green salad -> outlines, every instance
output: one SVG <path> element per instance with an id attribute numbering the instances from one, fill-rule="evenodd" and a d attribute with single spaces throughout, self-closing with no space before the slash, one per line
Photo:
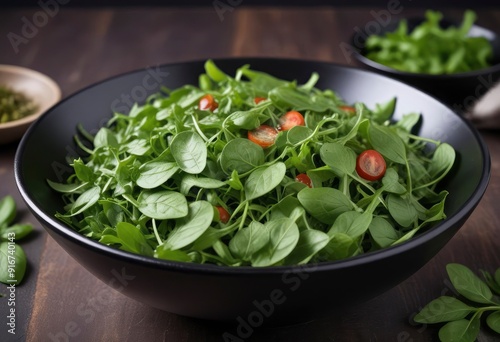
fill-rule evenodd
<path id="1" fill-rule="evenodd" d="M 432 11 L 427 11 L 423 22 L 409 32 L 407 20 L 401 20 L 395 32 L 389 32 L 382 36 L 374 35 L 369 36 L 365 43 L 365 54 L 367 58 L 395 69 L 414 73 L 437 74 L 451 74 L 471 71 L 489 67 L 493 56 L 493 50 L 489 41 L 484 37 L 475 37 L 469 36 L 469 32 L 476 18 L 476 13 L 468 9 L 464 14 L 463 21 L 460 26 L 450 26 L 443 29 L 440 25 L 443 16 L 440 12 Z"/>
<path id="2" fill-rule="evenodd" d="M 51 187 L 61 193 L 67 204 L 56 216 L 87 237 L 126 251 L 160 259 L 233 266 L 256 266 L 292 265 L 343 259 L 395 245 L 412 238 L 419 231 L 445 218 L 444 205 L 448 192 L 435 187 L 452 168 L 456 153 L 450 145 L 412 134 L 413 127 L 418 124 L 420 113 L 407 113 L 397 123 L 391 120 L 396 104 L 396 98 L 384 99 L 371 109 L 362 103 L 346 104 L 334 91 L 315 88 L 319 76 L 315 72 L 305 84 L 279 79 L 245 65 L 238 69 L 234 77 L 226 74 L 209 59 L 197 86 L 186 85 L 177 89 L 165 89 L 151 97 L 142 105 L 134 105 L 128 113 L 117 113 L 93 136 L 81 128 L 75 142 L 89 155 L 71 162 L 74 173 L 63 183 L 47 180 Z"/>

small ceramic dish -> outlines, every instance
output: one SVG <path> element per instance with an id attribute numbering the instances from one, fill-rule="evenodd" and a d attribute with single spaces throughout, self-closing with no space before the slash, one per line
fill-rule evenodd
<path id="1" fill-rule="evenodd" d="M 38 118 L 44 112 L 60 100 L 61 96 L 61 92 L 59 87 L 54 80 L 39 72 L 27 68 L 11 65 L 0 65 L 0 86 L 8 87 L 23 94 L 35 102 L 37 109 L 34 113 L 20 119 L 3 123 L 0 123 L 0 144 L 10 143 L 20 139 L 30 124 Z"/>

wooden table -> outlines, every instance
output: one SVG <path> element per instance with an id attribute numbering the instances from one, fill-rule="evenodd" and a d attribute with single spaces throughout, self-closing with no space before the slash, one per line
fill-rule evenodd
<path id="1" fill-rule="evenodd" d="M 93 9 L 59 8 L 44 16 L 43 8 L 3 9 L 0 13 L 0 63 L 20 65 L 35 69 L 56 79 L 65 97 L 97 81 L 134 69 L 171 62 L 231 56 L 260 56 L 301 58 L 349 64 L 340 47 L 359 28 L 363 28 L 366 22 L 383 22 L 385 13 L 391 15 L 390 1 L 387 8 L 264 8 L 226 7 L 223 13 L 210 6 L 205 8 L 147 8 Z M 16 291 L 17 310 L 16 335 L 7 334 L 7 307 L 5 298 L 0 298 L 0 341 L 220 341 L 227 326 L 182 317 L 145 306 L 112 290 L 80 266 L 50 238 L 28 212 L 18 193 L 13 177 L 13 161 L 17 144 L 0 146 L 0 198 L 10 193 L 18 200 L 21 220 L 34 223 L 36 231 L 29 240 L 21 242 L 29 258 L 29 270 L 24 282 Z M 445 264 L 452 262 L 462 263 L 476 270 L 481 269 L 492 271 L 500 266 L 500 213 L 497 208 L 500 195 L 500 138 L 495 131 L 481 131 L 489 147 L 492 161 L 492 176 L 488 190 L 478 207 L 460 231 L 436 257 L 412 277 L 390 291 L 366 303 L 312 322 L 280 328 L 257 329 L 247 341 L 432 341 L 437 339 L 437 327 L 416 325 L 410 319 L 421 307 L 437 296 L 453 291 L 446 279 Z M 500 32 L 500 10 L 479 9 L 478 14 L 482 25 Z M 402 16 L 420 14 L 422 9 L 406 8 L 402 1 L 392 12 Z M 495 341 L 495 336 L 484 330 L 479 341 Z M 443 11 L 448 15 L 461 19 L 461 9 Z M 23 41 L 11 44 L 12 33 L 21 36 L 26 33 Z M 35 20 L 35 25 L 31 32 L 25 25 Z M 0 293 L 6 293 L 6 286 L 0 285 Z"/>

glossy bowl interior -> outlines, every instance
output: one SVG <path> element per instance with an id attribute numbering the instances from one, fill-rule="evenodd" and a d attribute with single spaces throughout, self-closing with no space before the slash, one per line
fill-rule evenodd
<path id="1" fill-rule="evenodd" d="M 470 124 L 447 107 L 428 95 L 398 81 L 370 72 L 333 64 L 299 60 L 246 58 L 214 61 L 220 68 L 232 75 L 240 65 L 250 64 L 252 68 L 271 73 L 278 77 L 305 82 L 313 71 L 321 76 L 318 87 L 335 89 L 347 102 L 362 101 L 371 106 L 397 96 L 396 119 L 406 113 L 417 112 L 424 114 L 419 134 L 448 142 L 457 150 L 458 158 L 454 169 L 443 185 L 450 193 L 446 207 L 447 219 L 426 232 L 400 245 L 346 260 L 298 267 L 236 268 L 175 262 L 144 257 L 109 247 L 80 235 L 53 216 L 63 205 L 60 195 L 49 188 L 45 179 L 61 180 L 68 176 L 67 158 L 75 158 L 79 153 L 73 142 L 76 125 L 81 124 L 90 131 L 97 129 L 111 116 L 112 108 L 119 106 L 127 107 L 126 98 L 146 96 L 144 84 L 152 85 L 153 78 L 161 79 L 156 88 L 150 87 L 146 93 L 155 93 L 161 84 L 173 88 L 186 84 L 197 84 L 198 75 L 203 72 L 203 61 L 166 65 L 153 69 L 140 70 L 109 79 L 85 89 L 56 105 L 31 126 L 19 145 L 15 160 L 16 183 L 29 208 L 52 237 L 85 268 L 110 286 L 135 299 L 153 307 L 182 315 L 198 318 L 231 321 L 241 316 L 245 321 L 250 315 L 262 315 L 266 322 L 281 324 L 303 321 L 326 314 L 343 306 L 370 299 L 395 286 L 417 271 L 441 249 L 464 223 L 479 201 L 487 187 L 490 171 L 490 161 L 487 149 L 477 132 Z"/>
<path id="2" fill-rule="evenodd" d="M 469 36 L 480 37 L 485 37 L 491 43 L 493 54 L 490 67 L 473 71 L 461 73 L 442 75 L 423 74 L 413 73 L 397 70 L 374 61 L 366 57 L 366 51 L 365 47 L 366 35 L 362 35 L 358 33 L 354 34 L 351 39 L 351 44 L 353 47 L 353 55 L 359 65 L 393 78 L 418 88 L 436 97 L 461 114 L 467 112 L 477 100 L 489 90 L 500 78 L 500 37 L 495 33 L 481 26 L 473 25 L 469 32 Z M 400 20 L 394 20 L 387 25 L 380 28 L 378 35 L 384 35 L 385 33 L 395 31 L 399 24 Z M 410 31 L 423 22 L 424 18 L 407 18 L 408 28 Z M 440 24 L 444 28 L 459 25 L 455 21 L 443 19 Z"/>
<path id="3" fill-rule="evenodd" d="M 49 77 L 36 71 L 22 67 L 10 65 L 0 65 L 0 86 L 6 86 L 24 94 L 38 105 L 36 112 L 18 120 L 4 123 L 0 123 L 0 144 L 9 143 L 20 139 L 30 124 L 55 103 L 61 99 L 61 92 L 57 84 Z"/>

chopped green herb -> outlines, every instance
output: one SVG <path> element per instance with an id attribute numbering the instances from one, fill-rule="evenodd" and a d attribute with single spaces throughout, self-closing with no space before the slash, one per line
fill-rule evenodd
<path id="1" fill-rule="evenodd" d="M 30 99 L 20 92 L 15 91 L 5 86 L 0 85 L 0 124 L 20 119 L 30 115 L 34 113 L 37 109 L 37 105 Z"/>

